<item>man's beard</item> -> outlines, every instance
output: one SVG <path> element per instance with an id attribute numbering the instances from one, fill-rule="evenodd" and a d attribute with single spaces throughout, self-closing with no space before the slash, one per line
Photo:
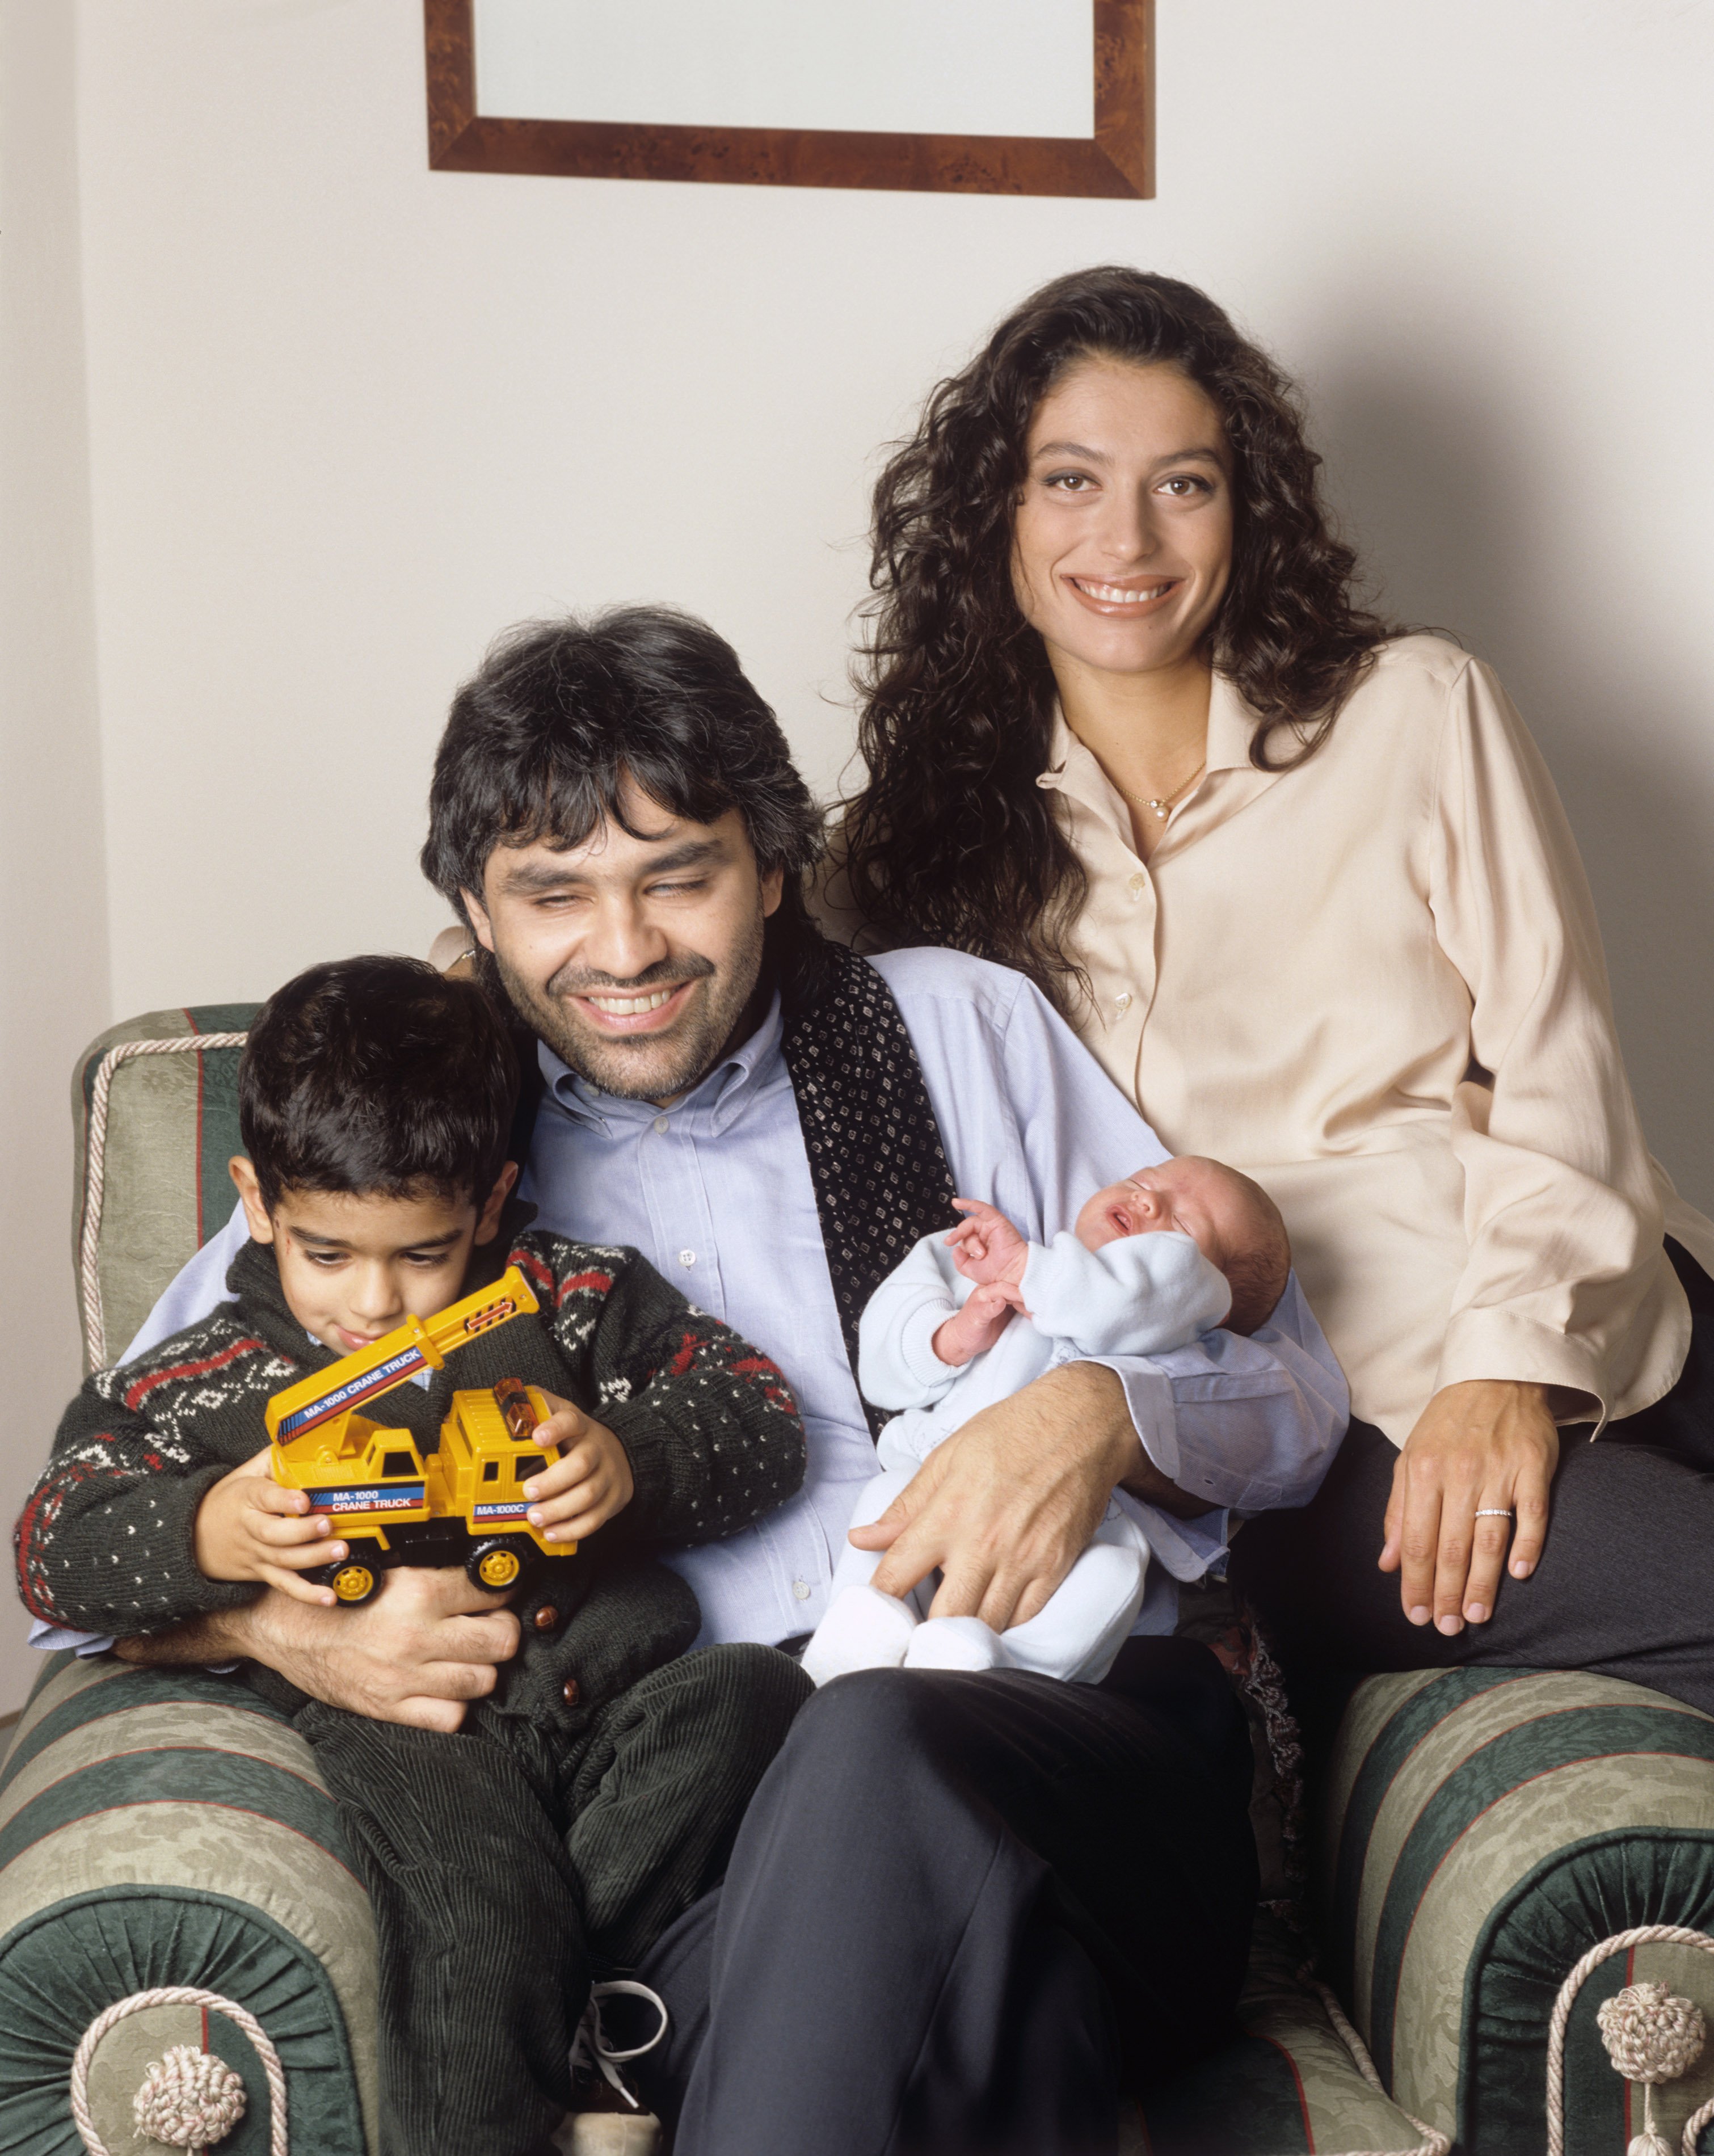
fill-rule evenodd
<path id="1" fill-rule="evenodd" d="M 725 974 L 711 961 L 694 953 L 661 962 L 632 980 L 618 981 L 582 968 L 567 966 L 540 989 L 517 973 L 497 949 L 492 957 L 501 983 L 515 1009 L 567 1068 L 608 1094 L 624 1098 L 663 1101 L 689 1091 L 712 1067 L 741 1020 L 761 974 L 765 921 L 760 912 Z M 709 979 L 711 988 L 664 1035 L 603 1036 L 574 1016 L 570 998 L 579 994 L 639 995 L 689 979 Z"/>

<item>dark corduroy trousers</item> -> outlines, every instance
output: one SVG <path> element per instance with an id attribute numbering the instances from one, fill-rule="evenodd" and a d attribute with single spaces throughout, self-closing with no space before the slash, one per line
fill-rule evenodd
<path id="1" fill-rule="evenodd" d="M 1306 1509 L 1267 1514 L 1247 1524 L 1234 1541 L 1229 1576 L 1267 1623 L 1287 1671 L 1300 1691 L 1320 1676 L 1471 1666 L 1590 1670 L 1655 1689 L 1706 1712 L 1714 1712 L 1714 1597 L 1708 1587 L 1714 1537 L 1714 1285 L 1676 1244 L 1666 1245 L 1693 1307 L 1690 1354 L 1678 1383 L 1663 1399 L 1588 1441 L 1587 1431 L 1564 1431 L 1544 1553 L 1533 1576 L 1522 1582 L 1502 1578 L 1491 1619 L 1450 1636 L 1409 1623 L 1400 1606 L 1398 1576 L 1376 1569 L 1398 1451 L 1378 1429 L 1354 1421 L 1317 1496 Z"/>
<path id="2" fill-rule="evenodd" d="M 1225 2034 L 1243 1972 L 1257 1887 L 1247 1807 L 1252 1761 L 1244 1722 L 1214 1656 L 1192 1641 L 1132 1640 L 1101 1687 L 1020 1673 L 859 1672 L 834 1680 L 806 1706 L 750 1805 L 724 1881 L 664 1936 L 639 1972 L 665 1998 L 673 2018 L 670 2044 L 638 2065 L 647 2094 L 675 2126 L 675 2156 L 1111 2156 L 1121 2084 L 1144 2082 L 1201 2054 Z"/>
<path id="3" fill-rule="evenodd" d="M 520 2156 L 556 2124 L 570 2102 L 568 2048 L 593 1974 L 639 1961 L 660 1934 L 721 1875 L 744 1809 L 811 1687 L 793 1661 L 771 1649 L 736 1644 L 699 1650 L 665 1665 L 598 1710 L 574 1743 L 480 1703 L 456 1736 L 378 1722 L 312 1703 L 296 1717 L 340 1809 L 374 1909 L 379 1940 L 382 2156 Z"/>

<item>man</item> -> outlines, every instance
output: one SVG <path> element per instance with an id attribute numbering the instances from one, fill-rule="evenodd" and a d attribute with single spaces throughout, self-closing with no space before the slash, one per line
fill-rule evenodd
<path id="1" fill-rule="evenodd" d="M 885 1553 L 875 1584 L 901 1594 L 938 1571 L 937 1614 L 978 1614 L 998 1631 L 1043 1606 L 1121 1484 L 1144 1505 L 1159 1563 L 1134 1637 L 1101 1687 L 1008 1673 L 861 1672 L 824 1688 L 803 1711 L 746 1817 L 723 1887 L 683 1917 L 639 1974 L 667 1999 L 672 2035 L 645 2082 L 687 2156 L 1111 2149 L 1121 2080 L 1156 2075 L 1215 2040 L 1236 1993 L 1255 1889 L 1243 1731 L 1210 1656 L 1172 1638 L 1178 1578 L 1197 1578 L 1224 1547 L 1226 1510 L 1302 1504 L 1316 1486 L 1346 1418 L 1343 1383 L 1294 1282 L 1270 1325 L 1248 1340 L 1219 1332 L 1165 1358 L 1068 1364 L 964 1425 L 863 1539 Z M 457 696 L 437 762 L 423 867 L 471 928 L 475 961 L 536 1035 L 542 1082 L 523 1186 L 548 1227 L 583 1240 L 627 1243 L 780 1362 L 803 1410 L 811 1455 L 803 1495 L 747 1532 L 670 1558 L 698 1594 L 705 1639 L 793 1642 L 818 1620 L 854 1491 L 873 1472 L 872 1424 L 853 1379 L 856 1318 L 868 1294 L 920 1235 L 952 1222 L 952 1194 L 983 1197 L 1039 1240 L 1069 1225 L 1084 1194 L 1163 1152 L 1035 989 L 1016 975 L 950 951 L 893 952 L 868 963 L 820 939 L 804 910 L 821 825 L 776 723 L 720 639 L 681 616 L 637 609 L 515 632 Z M 516 1621 L 448 1574 L 397 1573 L 372 1607 L 321 1612 L 277 1599 L 123 1650 L 140 1661 L 252 1656 L 333 1704 L 450 1729 L 516 1645 Z M 210 1306 L 242 1230 L 235 1226 L 199 1254 L 151 1319 L 144 1342 Z"/>

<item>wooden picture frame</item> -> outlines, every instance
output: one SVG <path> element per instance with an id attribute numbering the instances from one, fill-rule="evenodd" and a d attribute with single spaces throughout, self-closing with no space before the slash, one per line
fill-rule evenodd
<path id="1" fill-rule="evenodd" d="M 727 128 L 501 117 L 478 114 L 475 75 L 474 0 L 424 0 L 430 166 L 438 170 L 849 188 L 1143 199 L 1153 196 L 1153 0 L 1094 0 L 1094 136 L 1090 138 L 874 133 L 748 127 Z"/>

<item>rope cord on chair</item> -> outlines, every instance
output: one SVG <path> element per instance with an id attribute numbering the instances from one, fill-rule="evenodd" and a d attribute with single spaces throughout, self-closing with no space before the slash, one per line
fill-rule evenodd
<path id="1" fill-rule="evenodd" d="M 191 2150 L 202 2150 L 228 2133 L 247 2108 L 244 2084 L 234 2071 L 189 2045 L 170 2049 L 164 2061 L 151 2064 L 133 2102 L 138 2136 Z M 210 1990 L 183 1986 L 156 1988 L 131 1995 L 104 2010 L 85 2031 L 73 2060 L 69 2087 L 70 2113 L 89 2156 L 110 2156 L 94 2128 L 88 2105 L 88 2073 L 95 2050 L 106 2034 L 121 2021 L 141 2010 L 182 2004 L 219 2011 L 242 2030 L 261 2058 L 270 2097 L 269 2156 L 288 2156 L 287 2100 L 284 2072 L 276 2051 L 255 2018 L 245 2008 Z"/>
<path id="2" fill-rule="evenodd" d="M 80 1299 L 85 1348 L 93 1367 L 100 1368 L 107 1359 L 98 1263 L 105 1173 L 105 1148 L 110 1088 L 115 1073 L 126 1062 L 142 1055 L 199 1052 L 205 1050 L 242 1048 L 247 1034 L 230 1032 L 130 1040 L 118 1044 L 102 1055 L 92 1086 L 85 1147 L 87 1167 L 79 1266 Z"/>
<path id="3" fill-rule="evenodd" d="M 1681 2010 L 1690 2003 L 1674 1999 L 1663 1985 L 1630 1987 L 1632 1994 L 1660 1994 L 1640 2002 L 1628 2015 L 1614 2018 L 1604 2006 L 1600 2016 L 1603 2037 L 1616 2070 L 1643 2082 L 1645 2091 L 1645 2128 L 1630 2146 L 1670 2152 L 1670 2146 L 1653 2129 L 1650 2085 L 1681 2076 L 1700 2051 L 1701 2042 L 1687 2041 Z M 1597 1943 L 1575 1964 L 1560 1988 L 1549 2022 L 1547 2099 L 1548 2156 L 1563 2156 L 1563 2045 L 1570 2012 L 1582 1985 L 1593 1969 L 1614 1954 L 1643 1943 L 1679 1943 L 1714 1953 L 1714 1937 L 1684 1927 L 1655 1925 L 1632 1928 Z M 1714 2118 L 1714 2101 L 1709 2102 L 1686 2122 L 1681 2156 L 1696 2156 L 1701 2130 Z"/>
<path id="4" fill-rule="evenodd" d="M 1392 2102 L 1367 2048 L 1332 1989 L 1314 1977 L 1308 1964 L 1299 1973 L 1299 1979 L 1318 1995 L 1335 2030 L 1348 2050 L 1362 2078 L 1376 2093 Z M 1416 2149 L 1408 2152 L 1352 2152 L 1352 2156 L 1449 2156 L 1452 2143 L 1433 2128 L 1408 2112 L 1404 2114 L 1424 2139 Z"/>

